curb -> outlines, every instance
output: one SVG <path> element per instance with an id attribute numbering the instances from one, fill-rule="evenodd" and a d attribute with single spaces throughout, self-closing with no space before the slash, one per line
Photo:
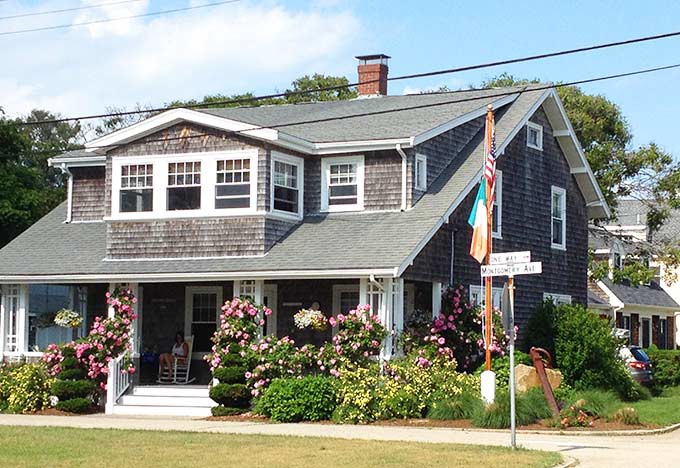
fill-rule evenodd
<path id="1" fill-rule="evenodd" d="M 572 458 L 574 457 L 569 457 L 562 454 L 562 456 L 564 460 L 561 464 L 556 465 L 552 468 L 569 468 L 576 467 L 579 463 L 578 459 Z"/>
<path id="2" fill-rule="evenodd" d="M 680 429 L 680 422 L 672 425 L 654 429 L 623 430 L 613 431 L 550 431 L 528 430 L 518 430 L 517 434 L 539 434 L 554 435 L 577 436 L 635 436 L 658 435 L 669 433 Z"/>

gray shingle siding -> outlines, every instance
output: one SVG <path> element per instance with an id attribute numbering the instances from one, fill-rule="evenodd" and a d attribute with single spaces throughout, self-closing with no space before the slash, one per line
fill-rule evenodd
<path id="1" fill-rule="evenodd" d="M 503 171 L 502 210 L 502 239 L 494 239 L 494 252 L 532 250 L 532 261 L 543 261 L 543 274 L 517 277 L 516 314 L 520 328 L 525 325 L 545 292 L 571 295 L 574 303 L 587 304 L 587 252 L 588 238 L 585 202 L 571 174 L 566 160 L 556 141 L 544 112 L 540 108 L 530 120 L 543 126 L 543 151 L 530 150 L 526 145 L 526 126 L 517 134 L 498 161 L 498 169 Z M 431 278 L 448 282 L 450 274 L 451 236 L 455 237 L 453 280 L 454 284 L 475 285 L 480 284 L 479 265 L 469 254 L 472 230 L 467 221 L 476 193 L 475 188 L 413 262 L 405 274 L 408 279 Z M 551 184 L 567 190 L 567 246 L 566 251 L 551 248 Z M 502 279 L 494 281 L 494 286 L 502 287 Z"/>
<path id="2" fill-rule="evenodd" d="M 398 210 L 401 205 L 401 167 L 402 161 L 400 155 L 395 151 L 380 151 L 376 152 L 370 152 L 365 154 L 365 177 L 364 208 L 367 210 Z"/>
<path id="3" fill-rule="evenodd" d="M 73 174 L 71 219 L 73 222 L 102 220 L 104 215 L 105 201 L 105 169 L 102 167 L 94 167 L 88 168 L 84 167 L 82 168 L 72 168 L 71 173 Z"/>

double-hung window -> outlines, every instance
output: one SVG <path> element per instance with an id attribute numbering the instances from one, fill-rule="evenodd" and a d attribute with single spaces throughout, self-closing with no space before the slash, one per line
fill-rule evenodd
<path id="1" fill-rule="evenodd" d="M 121 167 L 119 202 L 119 208 L 120 212 L 148 212 L 153 210 L 153 164 L 128 164 Z"/>
<path id="2" fill-rule="evenodd" d="M 427 191 L 427 156 L 420 154 L 416 154 L 415 161 L 415 189 L 422 191 Z"/>
<path id="3" fill-rule="evenodd" d="M 193 161 L 191 162 L 173 162 L 168 164 L 167 206 L 167 211 L 182 210 L 197 210 L 201 208 L 201 161 Z"/>
<path id="4" fill-rule="evenodd" d="M 217 160 L 216 165 L 215 209 L 233 208 L 247 208 L 250 206 L 251 188 L 251 163 L 249 158 L 235 159 Z"/>
<path id="5" fill-rule="evenodd" d="M 302 207 L 302 194 L 304 177 L 303 174 L 303 160 L 292 156 L 273 154 L 272 161 L 272 210 L 288 214 L 301 215 Z"/>
<path id="6" fill-rule="evenodd" d="M 343 211 L 362 210 L 364 201 L 364 159 L 362 155 L 358 157 L 342 157 L 326 158 L 322 160 L 322 174 L 324 182 L 322 185 L 322 210 L 327 211 Z"/>
<path id="7" fill-rule="evenodd" d="M 558 249 L 566 249 L 566 192 L 563 188 L 552 186 L 551 191 L 551 247 Z"/>
<path id="8" fill-rule="evenodd" d="M 532 122 L 528 122 L 527 127 L 527 146 L 530 148 L 542 151 L 543 149 L 543 127 L 540 125 Z"/>

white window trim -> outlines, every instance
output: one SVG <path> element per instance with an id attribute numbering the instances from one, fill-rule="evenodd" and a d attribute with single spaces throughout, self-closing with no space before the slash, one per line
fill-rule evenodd
<path id="1" fill-rule="evenodd" d="M 238 151 L 227 151 L 173 154 L 169 155 L 146 155 L 113 157 L 112 164 L 111 184 L 112 188 L 111 205 L 111 215 L 104 220 L 141 220 L 209 217 L 224 217 L 253 214 L 257 212 L 258 150 L 240 150 Z M 246 208 L 231 208 L 215 209 L 216 162 L 223 159 L 250 159 L 250 206 Z M 178 210 L 170 211 L 166 209 L 168 181 L 168 165 L 171 163 L 201 161 L 201 208 L 197 210 Z M 153 210 L 146 212 L 120 212 L 121 167 L 130 164 L 153 164 Z"/>
<path id="2" fill-rule="evenodd" d="M 543 150 L 543 128 L 541 125 L 531 122 L 527 122 L 527 147 L 541 151 Z M 529 142 L 529 129 L 535 129 L 538 133 L 538 145 L 534 145 Z"/>
<path id="3" fill-rule="evenodd" d="M 352 293 L 356 292 L 360 294 L 359 302 L 362 303 L 360 285 L 356 284 L 334 284 L 332 287 L 332 316 L 337 317 L 341 312 L 341 295 L 343 292 Z M 335 336 L 339 332 L 339 327 L 336 322 L 336 325 L 332 327 L 332 336 Z"/>
<path id="4" fill-rule="evenodd" d="M 423 154 L 416 154 L 415 158 L 414 173 L 414 177 L 415 181 L 414 185 L 416 190 L 425 191 L 427 190 L 427 156 Z M 420 180 L 417 170 L 419 162 L 422 166 L 424 171 L 424 177 L 425 185 L 418 184 Z"/>
<path id="5" fill-rule="evenodd" d="M 184 332 L 185 338 L 192 336 L 191 328 L 193 323 L 193 294 L 216 294 L 217 299 L 216 300 L 217 307 L 216 314 L 216 331 L 220 321 L 220 313 L 223 303 L 223 291 L 221 286 L 187 286 L 185 289 L 185 330 Z M 206 352 L 192 352 L 191 359 L 201 359 Z"/>
<path id="6" fill-rule="evenodd" d="M 551 238 L 551 246 L 553 249 L 566 250 L 566 226 L 567 222 L 566 201 L 566 190 L 563 188 L 555 186 L 551 186 L 550 209 L 550 216 Z M 562 223 L 562 243 L 560 244 L 553 243 L 552 238 L 553 240 L 553 200 L 555 194 L 560 194 L 563 196 L 561 197 L 562 203 L 561 210 L 563 214 Z"/>
<path id="7" fill-rule="evenodd" d="M 482 306 L 483 302 L 486 298 L 482 296 L 483 289 L 481 285 L 469 285 L 469 300 L 471 305 L 476 306 Z M 492 287 L 492 305 L 495 307 L 500 308 L 501 300 L 502 300 L 503 288 L 499 287 Z M 473 298 L 474 294 L 479 296 L 481 302 L 478 304 L 474 303 Z"/>
<path id="8" fill-rule="evenodd" d="M 304 160 L 303 158 L 282 153 L 272 151 L 271 156 L 270 185 L 270 212 L 285 218 L 289 218 L 298 220 L 303 218 L 304 214 Z M 292 213 L 274 208 L 274 193 L 275 185 L 274 181 L 275 161 L 291 164 L 296 166 L 298 171 L 297 178 L 298 188 L 298 213 Z"/>
<path id="9" fill-rule="evenodd" d="M 497 169 L 496 174 L 496 181 L 495 185 L 496 189 L 495 202 L 494 211 L 497 212 L 497 218 L 498 222 L 494 229 L 492 226 L 492 238 L 502 239 L 502 210 L 503 180 L 503 172 Z"/>
<path id="10" fill-rule="evenodd" d="M 364 155 L 355 156 L 337 157 L 323 158 L 321 164 L 321 212 L 327 212 L 360 211 L 364 209 L 364 181 L 365 177 L 364 162 Z M 357 203 L 353 205 L 339 205 L 329 206 L 329 201 L 330 165 L 335 164 L 350 164 L 352 163 L 357 165 Z"/>
<path id="11" fill-rule="evenodd" d="M 572 295 L 543 292 L 543 298 L 545 300 L 550 299 L 555 305 L 568 304 L 572 304 Z"/>

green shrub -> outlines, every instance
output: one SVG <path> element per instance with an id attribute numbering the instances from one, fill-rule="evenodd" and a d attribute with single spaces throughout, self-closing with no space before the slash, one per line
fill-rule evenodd
<path id="1" fill-rule="evenodd" d="M 90 396 L 96 391 L 96 385 L 94 381 L 90 380 L 55 380 L 52 385 L 51 390 L 52 394 L 58 397 L 60 401 L 63 400 L 68 400 L 76 398 L 85 398 Z"/>
<path id="2" fill-rule="evenodd" d="M 8 393 L 7 400 L 7 410 L 11 412 L 20 413 L 25 413 L 37 411 L 49 405 L 50 390 L 53 380 L 48 374 L 45 367 L 42 363 L 31 363 L 22 365 L 12 370 L 6 387 L 3 391 Z"/>
<path id="3" fill-rule="evenodd" d="M 244 384 L 225 384 L 221 383 L 210 388 L 209 396 L 217 403 L 226 407 L 239 408 L 248 408 L 250 405 L 251 394 Z"/>
<path id="4" fill-rule="evenodd" d="M 555 358 L 555 340 L 557 324 L 557 306 L 549 299 L 545 299 L 538 307 L 527 324 L 525 332 L 524 341 L 525 349 L 528 353 L 531 347 L 542 348 L 549 352 L 553 359 Z"/>
<path id="5" fill-rule="evenodd" d="M 79 363 L 77 359 L 76 359 L 74 355 L 70 356 L 64 356 L 64 358 L 60 365 L 61 369 L 76 369 L 79 367 Z M 73 349 L 67 346 L 63 346 L 59 349 L 61 349 L 63 354 L 65 350 Z"/>
<path id="6" fill-rule="evenodd" d="M 258 401 L 255 410 L 259 413 L 279 422 L 316 421 L 330 419 L 336 407 L 337 396 L 336 391 L 336 383 L 334 378 L 319 376 L 308 376 L 300 379 L 290 378 L 274 379 Z"/>
<path id="7" fill-rule="evenodd" d="M 576 405 L 590 415 L 602 418 L 612 414 L 621 404 L 619 399 L 616 394 L 610 391 L 594 389 L 591 389 L 575 393 L 575 401 L 569 402 Z"/>
<path id="8" fill-rule="evenodd" d="M 60 380 L 82 380 L 86 379 L 86 373 L 83 369 L 77 368 L 71 369 L 65 369 L 57 374 L 56 378 Z"/>
<path id="9" fill-rule="evenodd" d="M 223 367 L 215 369 L 213 373 L 213 377 L 221 383 L 233 384 L 236 383 L 241 383 L 245 384 L 246 380 L 245 375 L 246 370 L 245 367 L 235 366 L 231 367 Z"/>
<path id="10" fill-rule="evenodd" d="M 82 398 L 74 398 L 62 401 L 59 401 L 55 407 L 59 410 L 66 412 L 73 413 L 86 413 L 91 409 L 92 405 L 92 401 L 87 398 Z"/>
<path id="11" fill-rule="evenodd" d="M 225 416 L 231 416 L 241 414 L 245 412 L 245 410 L 241 408 L 235 408 L 222 406 L 216 406 L 211 408 L 211 414 L 216 417 Z"/>
<path id="12" fill-rule="evenodd" d="M 463 391 L 461 394 L 445 397 L 441 397 L 434 399 L 428 410 L 427 417 L 431 419 L 444 420 L 450 420 L 471 419 L 475 413 L 483 409 L 483 403 L 479 395 L 469 391 Z"/>
<path id="13" fill-rule="evenodd" d="M 654 344 L 648 349 L 646 351 L 652 362 L 654 374 L 655 384 L 662 387 L 680 386 L 680 350 L 660 350 Z"/>
<path id="14" fill-rule="evenodd" d="M 640 417 L 635 408 L 629 407 L 621 408 L 612 414 L 609 420 L 622 423 L 628 425 L 641 425 Z"/>
<path id="15" fill-rule="evenodd" d="M 487 428 L 494 428 L 498 429 L 510 427 L 510 399 L 508 390 L 502 390 L 497 392 L 495 402 L 477 412 L 473 416 L 473 424 L 478 427 Z M 538 419 L 542 419 L 553 416 L 542 394 L 539 389 L 533 389 L 524 394 L 518 394 L 516 397 L 516 421 L 517 425 L 525 425 L 535 423 Z"/>

